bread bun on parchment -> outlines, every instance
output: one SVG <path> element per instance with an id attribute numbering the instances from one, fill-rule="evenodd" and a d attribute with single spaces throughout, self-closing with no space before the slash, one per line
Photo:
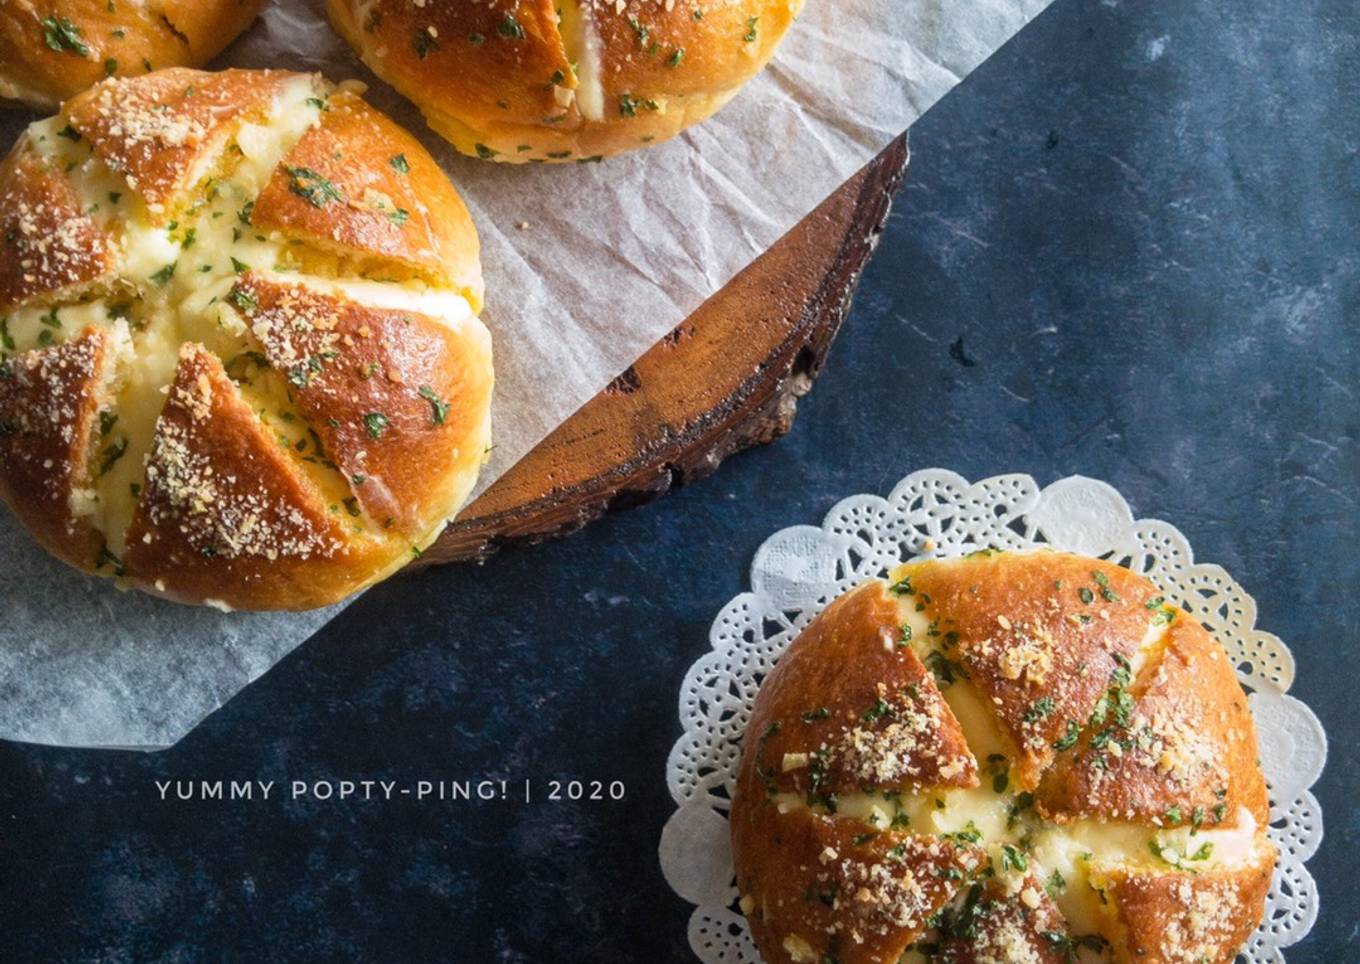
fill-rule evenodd
<path id="1" fill-rule="evenodd" d="M 716 112 L 767 63 L 802 5 L 802 0 L 381 0 L 327 0 L 332 21 L 369 67 L 422 109 L 430 126 L 465 154 L 514 163 L 593 160 L 663 141 Z"/>
<path id="2" fill-rule="evenodd" d="M 762 955 L 769 964 L 1113 961 L 1122 964 L 1228 964 L 1260 923 L 1276 854 L 1266 835 L 1268 804 L 1252 718 L 1225 650 L 1191 616 L 1167 604 L 1147 580 L 1109 562 L 1049 551 L 1018 553 L 986 550 L 964 558 L 910 563 L 833 601 L 796 639 L 761 686 L 746 735 L 731 820 L 739 899 Z"/>
<path id="3" fill-rule="evenodd" d="M 113 0 L 63 0 L 60 4 L 38 0 L 6 0 L 0 4 L 0 102 L 11 100 L 47 110 L 108 76 L 136 76 L 171 66 L 200 67 L 208 62 L 250 25 L 264 4 L 264 0 Z"/>
<path id="4" fill-rule="evenodd" d="M 329 604 L 391 574 L 432 541 L 469 495 L 488 449 L 492 373 L 490 335 L 477 317 L 483 299 L 477 235 L 463 202 L 433 160 L 407 132 L 365 104 L 353 87 L 286 71 L 201 71 L 173 68 L 133 79 L 109 79 L 67 102 L 57 116 L 31 125 L 0 168 L 0 497 L 48 550 L 72 565 L 178 601 L 246 609 L 301 609 Z"/>

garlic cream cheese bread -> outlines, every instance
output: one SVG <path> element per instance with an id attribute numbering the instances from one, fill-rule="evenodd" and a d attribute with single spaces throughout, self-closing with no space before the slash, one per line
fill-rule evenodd
<path id="1" fill-rule="evenodd" d="M 328 0 L 332 22 L 374 72 L 407 96 L 423 111 L 431 127 L 465 153 L 505 162 L 592 160 L 662 141 L 714 113 L 766 64 L 802 6 L 802 0 Z"/>
<path id="2" fill-rule="evenodd" d="M 5 0 L 0 3 L 0 101 L 19 101 L 36 108 L 53 109 L 62 101 L 108 76 L 136 76 L 169 66 L 203 66 L 249 26 L 264 4 L 262 0 Z"/>
<path id="3" fill-rule="evenodd" d="M 1228 964 L 1259 925 L 1276 855 L 1266 836 L 1268 805 L 1252 719 L 1225 651 L 1195 620 L 1165 602 L 1149 582 L 1112 563 L 1054 552 L 1011 553 L 986 550 L 961 559 L 914 562 L 838 598 L 804 630 L 763 683 L 747 731 L 731 818 L 739 901 L 764 959 L 772 964 L 887 964 L 932 962 Z"/>
<path id="4" fill-rule="evenodd" d="M 310 608 L 333 602 L 392 573 L 430 543 L 468 496 L 490 444 L 491 349 L 489 334 L 477 317 L 483 300 L 477 235 L 460 197 L 412 136 L 364 103 L 354 88 L 283 70 L 204 72 L 174 67 L 138 78 L 106 80 L 66 103 L 58 116 L 32 124 L 0 167 L 0 497 L 48 550 L 71 564 L 178 601 L 247 609 Z"/>

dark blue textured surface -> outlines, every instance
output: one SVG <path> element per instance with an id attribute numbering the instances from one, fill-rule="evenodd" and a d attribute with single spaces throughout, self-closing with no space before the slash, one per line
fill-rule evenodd
<path id="1" fill-rule="evenodd" d="M 715 478 L 556 544 L 467 567 L 427 572 L 380 587 L 169 753 L 146 756 L 0 746 L 0 959 L 15 960 L 367 959 L 374 960 L 685 962 L 688 907 L 668 893 L 654 859 L 658 833 L 670 810 L 662 766 L 678 730 L 674 700 L 683 671 L 705 648 L 709 621 L 742 584 L 754 548 L 775 528 L 815 520 L 843 495 L 885 491 L 910 469 L 946 465 L 971 478 L 1022 470 L 1046 482 L 1074 471 L 1111 480 L 1141 513 L 1175 522 L 1205 560 L 1224 564 L 1260 602 L 1260 625 L 1286 638 L 1300 659 L 1295 693 L 1315 708 L 1332 734 L 1332 761 L 1317 791 L 1325 810 L 1328 843 L 1310 865 L 1323 890 L 1323 919 L 1289 962 L 1360 961 L 1360 905 L 1353 882 L 1360 827 L 1355 711 L 1360 668 L 1357 539 L 1357 394 L 1360 390 L 1360 16 L 1351 0 L 1265 0 L 1247 5 L 1061 0 L 916 126 L 913 170 L 843 335 L 789 439 L 731 460 Z M 465 778 L 486 775 L 543 780 L 560 775 L 626 782 L 625 803 L 159 803 L 153 779 Z"/>

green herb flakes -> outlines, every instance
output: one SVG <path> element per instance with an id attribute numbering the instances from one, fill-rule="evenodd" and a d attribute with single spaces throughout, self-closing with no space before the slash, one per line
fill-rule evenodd
<path id="1" fill-rule="evenodd" d="M 82 57 L 87 57 L 90 51 L 83 41 L 80 28 L 64 17 L 46 17 L 39 22 L 43 28 L 46 45 L 52 50 L 73 52 Z"/>
<path id="2" fill-rule="evenodd" d="M 368 435 L 375 440 L 381 438 L 389 426 L 389 419 L 383 414 L 379 412 L 370 412 L 362 416 L 363 423 Z"/>
<path id="3" fill-rule="evenodd" d="M 421 385 L 418 390 L 419 396 L 429 402 L 431 409 L 432 422 L 437 425 L 444 425 L 450 408 L 449 404 L 444 401 L 428 386 Z"/>
<path id="4" fill-rule="evenodd" d="M 288 166 L 284 168 L 290 179 L 289 188 L 291 192 L 303 198 L 316 208 L 324 208 L 328 202 L 344 202 L 345 198 L 341 190 L 332 182 L 319 173 L 308 168 Z"/>

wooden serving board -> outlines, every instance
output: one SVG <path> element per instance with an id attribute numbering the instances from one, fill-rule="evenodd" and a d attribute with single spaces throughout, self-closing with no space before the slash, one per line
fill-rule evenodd
<path id="1" fill-rule="evenodd" d="M 893 198 L 905 174 L 909 154 L 904 134 L 563 424 L 469 506 L 413 566 L 484 558 L 504 545 L 532 543 L 573 532 L 607 512 L 646 504 L 669 490 L 711 474 L 729 454 L 779 437 L 791 428 L 797 400 L 808 391 L 846 314 L 861 272 L 877 242 Z"/>

